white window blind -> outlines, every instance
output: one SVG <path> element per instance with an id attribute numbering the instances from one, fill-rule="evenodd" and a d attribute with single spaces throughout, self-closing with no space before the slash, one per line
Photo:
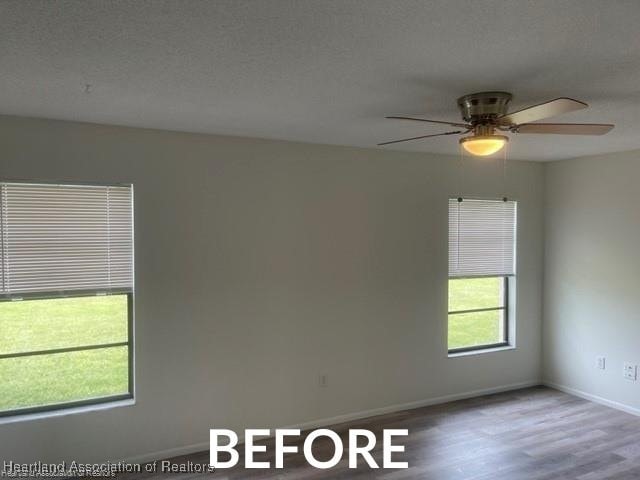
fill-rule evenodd
<path id="1" fill-rule="evenodd" d="M 0 183 L 0 295 L 5 296 L 27 293 L 65 293 L 71 291 L 131 291 L 133 286 L 132 191 L 131 186 L 106 186 L 11 183 Z"/>
<path id="2" fill-rule="evenodd" d="M 516 201 L 491 200 L 465 199 L 461 202 L 456 199 L 449 199 L 449 277 L 509 276 L 515 274 L 516 207 Z"/>

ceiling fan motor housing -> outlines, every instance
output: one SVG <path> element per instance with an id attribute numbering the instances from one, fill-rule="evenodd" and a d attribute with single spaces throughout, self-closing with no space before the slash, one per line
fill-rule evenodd
<path id="1" fill-rule="evenodd" d="M 460 97 L 457 102 L 464 120 L 474 125 L 484 123 L 488 121 L 494 120 L 498 117 L 506 114 L 509 102 L 512 98 L 511 94 L 507 92 L 479 92 Z"/>

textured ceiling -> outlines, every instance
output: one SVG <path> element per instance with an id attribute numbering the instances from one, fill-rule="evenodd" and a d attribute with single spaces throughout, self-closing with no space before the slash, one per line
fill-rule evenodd
<path id="1" fill-rule="evenodd" d="M 442 131 L 439 127 L 382 119 L 385 114 L 422 113 L 434 119 L 459 120 L 455 99 L 462 94 L 485 90 L 505 90 L 514 93 L 512 109 L 560 96 L 570 96 L 588 102 L 592 108 L 553 119 L 557 121 L 616 123 L 615 130 L 603 137 L 519 136 L 511 140 L 510 158 L 545 160 L 640 148 L 640 1 L 585 0 L 449 1 L 362 0 L 96 1 L 3 0 L 0 4 L 0 113 L 176 130 L 250 136 L 369 147 L 380 141 Z M 456 137 L 444 137 L 391 147 L 397 149 L 457 154 Z"/>

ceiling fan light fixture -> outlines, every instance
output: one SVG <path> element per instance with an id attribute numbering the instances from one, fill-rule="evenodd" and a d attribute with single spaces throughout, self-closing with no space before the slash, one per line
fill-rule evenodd
<path id="1" fill-rule="evenodd" d="M 401 115 L 389 116 L 385 118 L 443 125 L 457 128 L 455 130 L 406 138 L 378 143 L 378 145 L 387 145 L 449 135 L 465 135 L 471 132 L 470 136 L 461 139 L 460 143 L 469 154 L 476 156 L 489 156 L 502 150 L 509 140 L 506 136 L 494 134 L 497 132 L 509 132 L 513 134 L 597 135 L 604 135 L 614 128 L 613 124 L 539 123 L 540 120 L 583 109 L 589 106 L 584 102 L 566 97 L 561 97 L 541 103 L 513 112 L 509 112 L 508 105 L 512 97 L 508 92 L 491 91 L 474 93 L 460 97 L 457 102 L 464 122 L 453 122 L 423 118 L 419 115 Z"/>
<path id="2" fill-rule="evenodd" d="M 462 138 L 458 141 L 467 152 L 475 156 L 489 156 L 501 150 L 505 146 L 508 141 L 508 137 L 503 135 L 484 135 L 480 136 L 471 136 Z"/>

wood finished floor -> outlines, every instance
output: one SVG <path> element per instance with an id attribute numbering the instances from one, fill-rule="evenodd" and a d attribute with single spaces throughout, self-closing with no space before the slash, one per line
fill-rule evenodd
<path id="1" fill-rule="evenodd" d="M 355 469 L 348 469 L 346 449 L 341 463 L 329 470 L 318 470 L 307 465 L 301 454 L 285 454 L 285 468 L 281 470 L 248 470 L 238 468 L 207 474 L 138 474 L 120 476 L 125 479 L 189 478 L 292 480 L 359 479 L 404 480 L 422 479 L 437 480 L 640 480 L 640 418 L 543 387 L 537 387 L 369 418 L 333 427 L 347 445 L 347 428 L 365 428 L 373 431 L 381 444 L 381 429 L 386 428 L 405 428 L 409 430 L 409 437 L 399 437 L 398 443 L 406 445 L 405 453 L 394 454 L 393 460 L 409 462 L 409 468 L 404 470 L 371 469 L 364 464 Z M 209 452 L 171 459 L 174 464 L 195 463 L 208 464 Z M 328 460 L 333 452 L 319 439 L 314 445 L 317 459 Z M 264 441 L 268 446 L 268 454 L 256 455 L 256 460 L 272 460 L 272 441 Z M 381 450 L 376 448 L 373 457 L 382 465 Z"/>

